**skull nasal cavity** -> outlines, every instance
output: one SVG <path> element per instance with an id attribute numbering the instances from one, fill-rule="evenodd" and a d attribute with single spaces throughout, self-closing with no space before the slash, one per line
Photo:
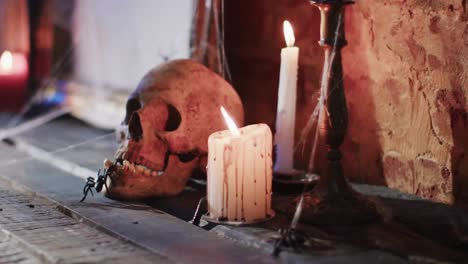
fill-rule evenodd
<path id="1" fill-rule="evenodd" d="M 143 134 L 142 126 L 141 125 L 140 118 L 137 112 L 134 112 L 131 116 L 128 127 L 130 136 L 132 140 L 138 140 L 142 138 Z"/>
<path id="2" fill-rule="evenodd" d="M 179 126 L 181 122 L 181 116 L 178 110 L 172 105 L 168 104 L 167 106 L 168 110 L 168 118 L 166 122 L 165 129 L 167 131 L 172 131 L 176 130 Z"/>
<path id="3" fill-rule="evenodd" d="M 180 161 L 186 163 L 184 162 L 189 162 L 193 160 L 199 156 L 200 154 L 196 151 L 190 151 L 192 152 L 184 153 L 180 153 L 179 152 L 178 157 Z"/>

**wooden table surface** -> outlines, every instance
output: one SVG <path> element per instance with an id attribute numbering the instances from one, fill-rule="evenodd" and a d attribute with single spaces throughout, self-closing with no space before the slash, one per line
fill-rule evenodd
<path id="1" fill-rule="evenodd" d="M 440 261 L 461 263 L 468 258 L 468 219 L 466 211 L 422 200 L 384 187 L 355 185 L 359 191 L 377 198 L 391 213 L 393 220 L 363 227 L 340 228 L 302 227 L 314 237 L 314 242 L 300 252 L 287 249 L 277 258 L 272 257 L 273 241 L 277 229 L 289 226 L 293 195 L 274 195 L 273 204 L 278 216 L 271 221 L 257 226 L 235 227 L 203 224 L 200 228 L 187 222 L 192 217 L 198 201 L 204 194 L 203 185 L 191 184 L 182 195 L 170 198 L 156 199 L 142 203 L 113 201 L 97 193 L 82 203 L 79 202 L 87 173 L 95 173 L 102 165 L 103 158 L 112 158 L 117 145 L 113 133 L 92 128 L 77 120 L 67 116 L 23 133 L 0 145 L 0 263 L 148 263 L 176 262 L 181 263 L 350 263 L 406 263 L 411 262 L 432 263 Z"/>

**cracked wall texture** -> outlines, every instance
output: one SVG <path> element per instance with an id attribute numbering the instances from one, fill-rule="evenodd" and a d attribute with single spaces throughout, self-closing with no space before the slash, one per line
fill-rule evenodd
<path id="1" fill-rule="evenodd" d="M 385 184 L 392 187 L 427 198 L 449 203 L 463 200 L 463 191 L 468 190 L 468 121 L 467 117 L 468 77 L 468 17 L 466 1 L 458 0 L 398 0 L 388 1 L 358 0 L 347 15 L 347 35 L 350 45 L 343 50 L 345 73 L 345 84 L 349 109 L 350 125 L 344 149 L 345 153 L 345 166 L 351 178 L 365 182 Z"/>
<path id="2" fill-rule="evenodd" d="M 349 45 L 343 49 L 344 79 L 349 111 L 349 127 L 347 137 L 342 147 L 344 154 L 343 164 L 348 177 L 355 181 L 374 184 L 381 184 L 438 201 L 450 203 L 468 201 L 468 101 L 468 9 L 466 0 L 357 0 L 355 5 L 347 8 L 346 29 Z M 278 0 L 273 4 L 266 0 L 250 1 L 226 1 L 226 48 L 234 84 L 244 102 L 247 123 L 267 122 L 273 129 L 276 111 L 280 48 L 284 47 L 282 24 L 284 19 L 291 20 L 296 34 L 296 44 L 300 50 L 296 129 L 297 139 L 316 103 L 323 58 L 323 52 L 317 44 L 320 20 L 318 10 L 304 0 Z M 296 165 L 303 168 L 307 166 L 309 147 L 303 153 L 296 153 Z M 322 151 L 318 157 L 322 166 L 324 155 Z"/>

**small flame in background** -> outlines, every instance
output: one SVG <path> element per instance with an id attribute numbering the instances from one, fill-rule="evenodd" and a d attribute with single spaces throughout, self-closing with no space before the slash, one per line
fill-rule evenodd
<path id="1" fill-rule="evenodd" d="M 12 70 L 13 64 L 13 57 L 11 52 L 9 51 L 4 51 L 1 56 L 0 59 L 0 70 L 7 72 L 9 72 Z"/>
<path id="2" fill-rule="evenodd" d="M 295 40 L 294 32 L 292 26 L 289 21 L 285 20 L 283 23 L 283 29 L 286 43 L 288 47 L 290 47 L 294 46 Z"/>
<path id="3" fill-rule="evenodd" d="M 227 112 L 223 106 L 221 106 L 220 109 L 226 123 L 229 129 L 233 136 L 237 137 L 240 136 L 240 132 L 237 126 L 234 121 L 231 117 Z"/>

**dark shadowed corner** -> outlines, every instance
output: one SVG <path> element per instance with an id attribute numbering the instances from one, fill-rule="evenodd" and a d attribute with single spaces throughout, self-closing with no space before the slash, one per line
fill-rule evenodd
<path id="1" fill-rule="evenodd" d="M 363 183 L 382 185 L 386 185 L 386 181 L 383 174 L 382 155 L 381 144 L 379 140 L 379 135 L 380 129 L 375 116 L 376 111 L 375 106 L 374 97 L 377 92 L 372 89 L 385 89 L 385 87 L 376 87 L 368 61 L 370 59 L 365 51 L 371 43 L 367 43 L 369 33 L 368 28 L 362 26 L 358 17 L 360 11 L 357 3 L 347 10 L 346 16 L 347 34 L 348 45 L 343 50 L 343 63 L 345 94 L 346 92 L 349 120 L 348 131 L 342 147 L 343 159 L 343 166 L 345 170 L 345 174 L 351 181 Z"/>

